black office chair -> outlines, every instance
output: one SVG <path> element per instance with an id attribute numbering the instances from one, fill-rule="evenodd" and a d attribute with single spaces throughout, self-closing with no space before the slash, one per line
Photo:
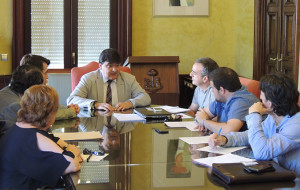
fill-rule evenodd
<path id="1" fill-rule="evenodd" d="M 76 190 L 76 188 L 70 175 L 71 174 L 66 174 L 68 175 L 61 176 L 57 185 L 55 188 L 51 188 L 51 187 L 47 185 L 42 187 L 41 190 L 49 190 L 47 189 L 56 190 Z"/>

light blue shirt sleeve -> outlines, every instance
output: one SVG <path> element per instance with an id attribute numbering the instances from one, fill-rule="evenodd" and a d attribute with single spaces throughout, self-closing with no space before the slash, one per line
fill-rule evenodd
<path id="1" fill-rule="evenodd" d="M 248 131 L 243 131 L 245 132 L 231 132 L 225 135 L 225 137 L 226 137 L 228 141 L 226 145 L 224 145 L 224 147 L 241 146 L 249 146 L 248 137 Z"/>
<path id="2" fill-rule="evenodd" d="M 268 160 L 279 156 L 287 153 L 294 150 L 294 149 L 299 148 L 299 142 L 296 141 L 299 140 L 300 131 L 299 122 L 288 122 L 287 116 L 282 120 L 279 126 L 276 126 L 280 132 L 276 133 L 276 128 L 275 123 L 272 117 L 270 116 L 262 123 L 262 117 L 257 113 L 252 113 L 246 117 L 248 128 L 248 139 L 253 151 L 254 157 L 259 160 Z"/>

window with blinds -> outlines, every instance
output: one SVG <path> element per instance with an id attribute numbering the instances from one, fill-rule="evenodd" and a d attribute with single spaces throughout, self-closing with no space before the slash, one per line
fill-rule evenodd
<path id="1" fill-rule="evenodd" d="M 65 9 L 64 0 L 31 0 L 31 52 L 34 54 L 41 55 L 51 60 L 50 69 L 62 69 L 65 67 L 64 56 L 73 56 L 71 55 L 65 55 L 64 50 L 65 50 L 64 37 L 65 33 L 64 32 L 64 11 Z M 71 18 L 70 20 L 76 19 L 78 23 L 78 28 L 73 29 L 69 35 L 71 36 L 77 35 L 78 39 L 78 44 L 75 45 L 77 49 L 78 53 L 76 62 L 78 66 L 83 66 L 92 61 L 98 61 L 100 52 L 105 49 L 110 47 L 110 0 L 77 0 L 78 4 L 77 9 L 71 11 L 77 11 L 77 14 L 71 14 L 74 15 L 78 15 L 78 18 Z"/>
<path id="2" fill-rule="evenodd" d="M 43 56 L 51 60 L 50 68 L 55 68 L 64 69 L 64 0 L 31 0 L 31 53 Z"/>
<path id="3" fill-rule="evenodd" d="M 92 61 L 98 61 L 99 59 L 100 52 L 105 49 L 109 48 L 110 44 L 110 0 L 78 0 L 78 66 L 82 66 Z"/>

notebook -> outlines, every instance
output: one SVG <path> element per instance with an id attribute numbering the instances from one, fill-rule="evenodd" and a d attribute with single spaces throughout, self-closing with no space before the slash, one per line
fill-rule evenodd
<path id="1" fill-rule="evenodd" d="M 146 119 L 164 119 L 168 116 L 172 114 L 171 113 L 163 109 L 159 108 L 144 107 L 142 108 L 136 108 L 134 109 L 134 113 L 135 113 L 140 116 Z"/>
<path id="2" fill-rule="evenodd" d="M 241 163 L 219 164 L 213 164 L 213 168 L 212 173 L 225 183 L 228 184 L 249 183 L 263 182 L 280 181 L 290 181 L 294 180 L 296 176 L 294 172 L 285 169 L 280 166 L 276 163 L 271 161 L 256 161 L 259 163 L 265 162 L 272 163 L 274 168 L 275 168 L 275 171 L 268 172 L 262 173 L 256 174 L 258 173 L 248 173 L 243 169 L 244 165 Z"/>

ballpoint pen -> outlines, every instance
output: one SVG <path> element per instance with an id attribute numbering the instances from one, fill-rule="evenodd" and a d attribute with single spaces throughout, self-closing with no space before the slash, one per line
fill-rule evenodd
<path id="1" fill-rule="evenodd" d="M 221 133 L 222 129 L 221 127 L 218 133 L 218 137 Z"/>

